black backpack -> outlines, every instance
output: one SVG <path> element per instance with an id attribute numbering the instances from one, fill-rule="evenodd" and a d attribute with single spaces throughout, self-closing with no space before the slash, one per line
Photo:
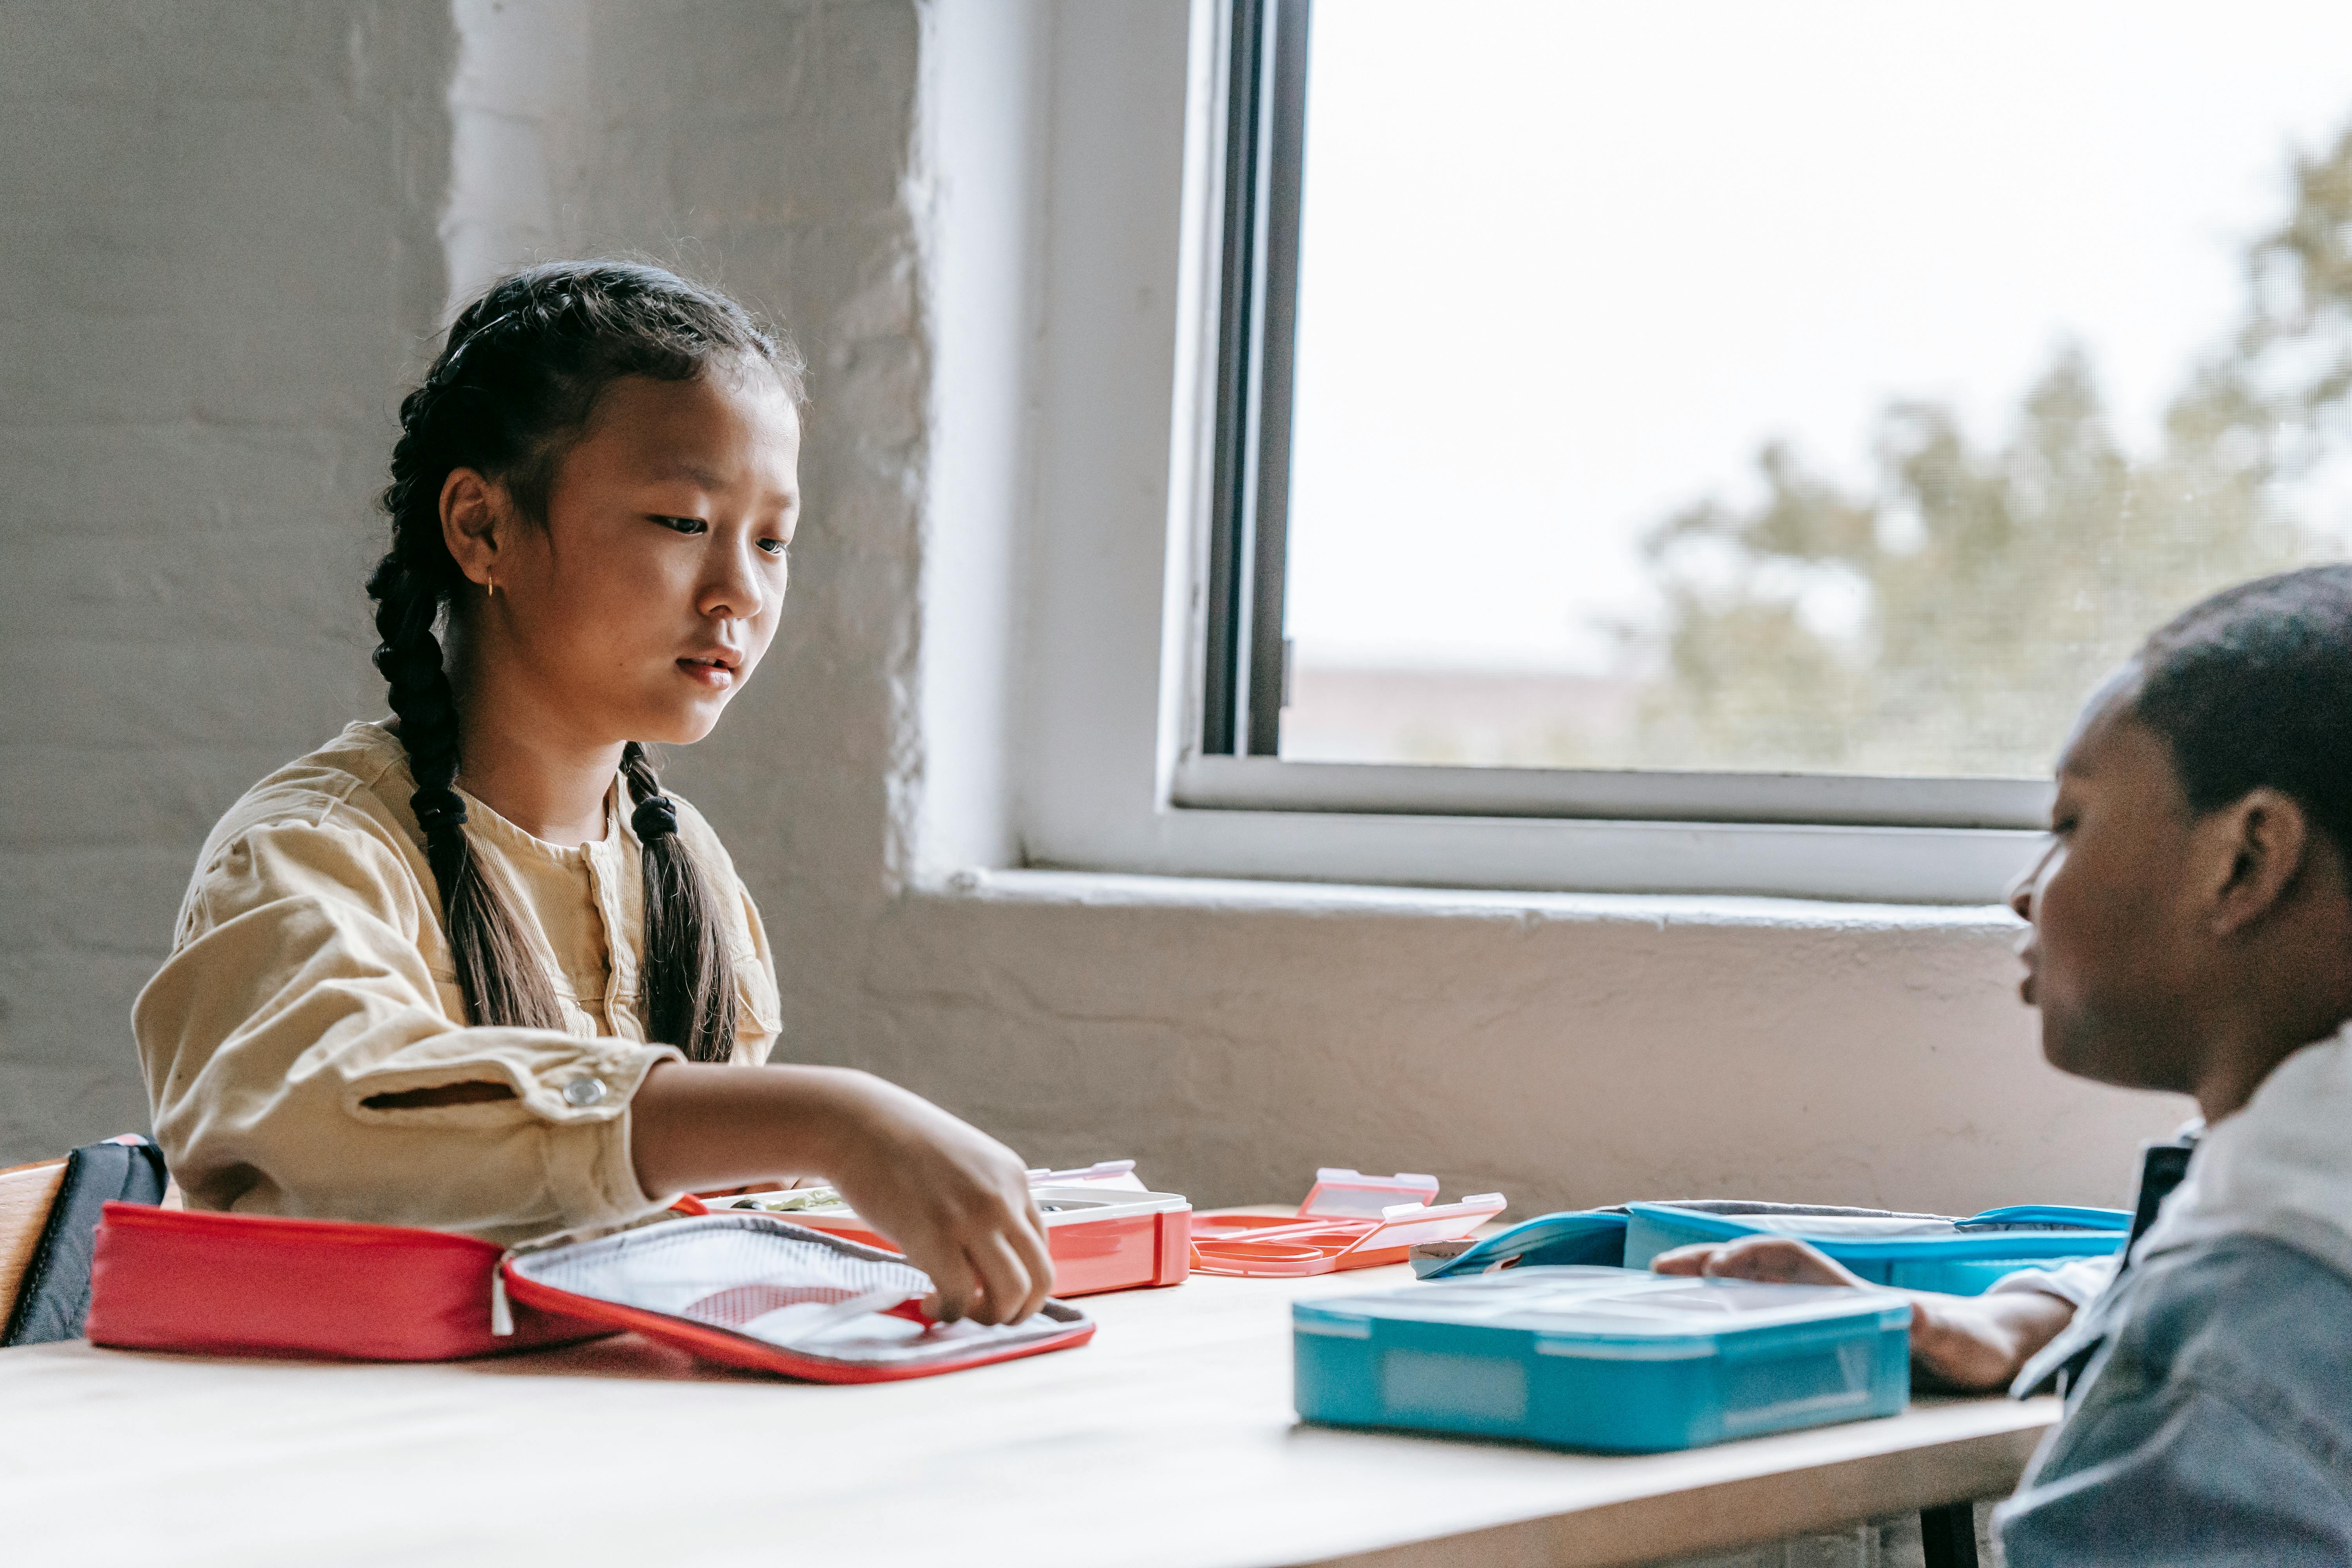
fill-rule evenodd
<path id="1" fill-rule="evenodd" d="M 0 1348 L 69 1340 L 82 1336 L 90 1298 L 93 1237 L 106 1201 L 159 1205 L 165 1193 L 167 1173 L 161 1151 L 146 1139 L 133 1136 L 76 1148 L 68 1158 L 64 1174 L 30 1257 L 0 1339 Z"/>

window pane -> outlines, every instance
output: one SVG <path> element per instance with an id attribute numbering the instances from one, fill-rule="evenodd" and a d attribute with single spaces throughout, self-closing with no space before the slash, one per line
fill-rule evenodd
<path id="1" fill-rule="evenodd" d="M 2026 775 L 2045 773 L 2079 699 L 2155 624 L 2213 586 L 2344 551 L 2352 299 L 2352 6 L 2300 0 L 1997 0 L 1889 6 L 1881 0 L 1683 0 L 1606 5 L 1545 0 L 1325 0 L 1315 9 L 1308 89 L 1286 628 L 1297 645 L 1282 753 L 1290 759 Z"/>

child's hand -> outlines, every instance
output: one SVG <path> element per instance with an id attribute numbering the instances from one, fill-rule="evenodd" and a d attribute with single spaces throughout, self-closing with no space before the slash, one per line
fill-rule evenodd
<path id="1" fill-rule="evenodd" d="M 2015 1291 L 1977 1298 L 1907 1290 L 1899 1292 L 1912 1301 L 1911 1349 L 1914 1364 L 1936 1384 L 1964 1391 L 1989 1391 L 2005 1388 L 2034 1354 L 2070 1322 L 2074 1308 L 2063 1299 L 2038 1291 Z M 1811 1285 L 1859 1286 L 1867 1283 L 1808 1244 L 1789 1237 L 1757 1236 L 1725 1244 L 1696 1244 L 1657 1256 L 1651 1265 L 1657 1273 Z"/>
<path id="2" fill-rule="evenodd" d="M 1930 1292 L 1903 1292 L 1913 1299 L 1912 1353 L 1915 1365 L 1941 1386 L 1965 1391 L 1986 1392 L 2006 1389 L 2029 1360 L 2070 1323 L 2075 1309 L 2070 1300 L 2037 1290 L 2019 1290 L 1970 1298 Z"/>
<path id="3" fill-rule="evenodd" d="M 630 1149 L 639 1184 L 649 1197 L 801 1176 L 830 1182 L 862 1218 L 895 1242 L 937 1287 L 926 1308 L 942 1321 L 965 1317 L 988 1324 L 1016 1322 L 1034 1313 L 1052 1289 L 1053 1271 L 1045 1232 L 1022 1162 L 1006 1147 L 919 1097 L 862 1071 L 823 1067 L 758 1067 L 661 1061 L 649 1069 L 630 1103 Z"/>
<path id="4" fill-rule="evenodd" d="M 1758 1235 L 1726 1243 L 1701 1243 L 1658 1255 L 1650 1264 L 1654 1272 L 1671 1275 L 1745 1279 L 1762 1282 L 1833 1286 L 1862 1286 L 1866 1282 L 1808 1244 L 1790 1237 Z"/>
<path id="5" fill-rule="evenodd" d="M 1032 1197 L 1024 1163 L 1007 1147 L 919 1097 L 880 1079 L 861 1076 L 843 1092 L 856 1134 L 836 1139 L 839 1151 L 826 1174 L 857 1215 L 896 1243 L 938 1288 L 925 1310 L 943 1321 L 968 1317 L 982 1323 L 1015 1323 L 1034 1314 L 1052 1290 L 1054 1273 L 1043 1222 Z"/>

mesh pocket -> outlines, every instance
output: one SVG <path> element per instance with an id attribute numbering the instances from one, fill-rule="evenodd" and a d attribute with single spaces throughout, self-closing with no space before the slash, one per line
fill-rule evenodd
<path id="1" fill-rule="evenodd" d="M 927 1276 L 902 1261 L 851 1254 L 833 1240 L 795 1226 L 754 1227 L 729 1215 L 700 1223 L 669 1222 L 517 1260 L 523 1274 L 558 1289 L 738 1330 L 764 1313 L 795 1304 L 832 1305 L 883 1288 L 903 1288 L 905 1297 L 924 1296 L 931 1288 Z"/>
<path id="2" fill-rule="evenodd" d="M 991 1328 L 968 1322 L 928 1326 L 887 1313 L 891 1306 L 929 1293 L 930 1279 L 901 1258 L 761 1215 L 723 1214 L 664 1223 L 513 1259 L 518 1274 L 557 1290 L 730 1331 L 811 1358 L 850 1364 L 908 1364 L 967 1356 L 979 1349 L 1010 1348 L 1067 1332 L 1074 1312 L 1049 1309 L 1019 1324 Z M 843 1318 L 843 1303 L 872 1298 L 872 1310 Z"/>

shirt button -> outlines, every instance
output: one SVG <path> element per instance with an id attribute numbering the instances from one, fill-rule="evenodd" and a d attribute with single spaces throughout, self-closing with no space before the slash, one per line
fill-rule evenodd
<path id="1" fill-rule="evenodd" d="M 570 1105 L 576 1108 L 588 1108 L 598 1104 L 605 1099 L 608 1092 L 606 1083 L 593 1076 L 572 1079 L 562 1090 L 563 1100 Z"/>

